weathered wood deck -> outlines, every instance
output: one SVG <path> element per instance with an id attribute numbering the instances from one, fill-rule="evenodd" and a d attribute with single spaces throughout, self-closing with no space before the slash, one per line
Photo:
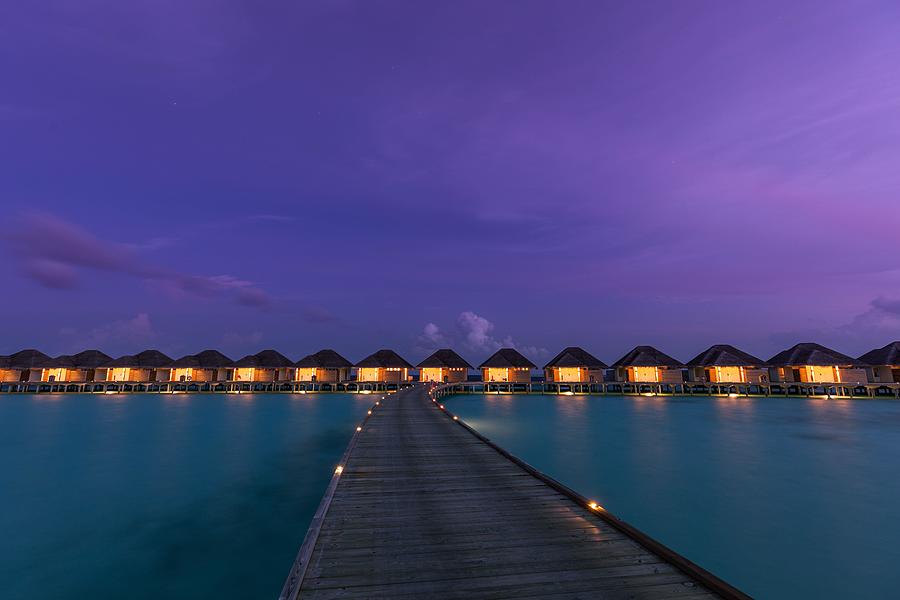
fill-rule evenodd
<path id="1" fill-rule="evenodd" d="M 282 593 L 282 599 L 385 598 L 427 599 L 464 598 L 643 598 L 747 598 L 743 594 L 612 517 L 552 480 L 543 477 L 457 422 L 429 398 L 426 388 L 419 387 L 389 396 L 377 405 L 354 437 L 328 489 Z"/>

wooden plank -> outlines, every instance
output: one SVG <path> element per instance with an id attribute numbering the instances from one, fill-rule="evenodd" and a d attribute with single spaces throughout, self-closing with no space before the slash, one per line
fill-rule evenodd
<path id="1" fill-rule="evenodd" d="M 648 541 L 589 509 L 587 503 L 463 426 L 429 400 L 425 387 L 417 387 L 394 394 L 381 401 L 353 438 L 342 462 L 342 474 L 335 476 L 304 543 L 281 600 L 355 598 L 572 598 L 679 598 L 686 600 L 717 597 L 702 570 L 691 572 L 689 561 L 673 561 L 670 549 L 661 553 L 648 550 Z M 744 600 L 746 596 L 724 584 L 717 596 Z"/>

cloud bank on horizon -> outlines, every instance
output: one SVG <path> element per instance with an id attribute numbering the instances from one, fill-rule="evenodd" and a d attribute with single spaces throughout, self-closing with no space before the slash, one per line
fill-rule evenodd
<path id="1" fill-rule="evenodd" d="M 514 13 L 500 3 L 316 2 L 270 7 L 249 3 L 202 5 L 169 1 L 119 4 L 93 0 L 84 3 L 14 4 L 1 10 L 0 53 L 21 58 L 7 65 L 0 105 L 0 175 L 4 184 L 0 311 L 20 317 L 5 325 L 0 354 L 30 344 L 53 348 L 94 339 L 116 351 L 134 351 L 110 328 L 145 315 L 155 334 L 151 341 L 174 353 L 220 344 L 238 353 L 273 345 L 298 355 L 327 345 L 361 356 L 388 344 L 413 355 L 439 344 L 461 346 L 476 358 L 503 344 L 538 353 L 577 343 L 610 360 L 639 343 L 652 343 L 675 355 L 691 356 L 709 344 L 730 342 L 764 356 L 796 341 L 818 340 L 854 355 L 900 337 L 900 209 L 900 29 L 900 4 L 877 1 L 853 4 L 766 0 L 738 6 L 700 0 L 675 5 L 519 2 Z"/>

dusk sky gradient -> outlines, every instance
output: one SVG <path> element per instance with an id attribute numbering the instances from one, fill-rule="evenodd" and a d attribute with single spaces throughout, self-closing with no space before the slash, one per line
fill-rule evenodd
<path id="1" fill-rule="evenodd" d="M 271 346 L 294 358 L 330 346 L 354 361 L 381 347 L 392 347 L 414 362 L 438 346 L 451 346 L 476 365 L 501 344 L 513 344 L 538 363 L 567 345 L 580 345 L 610 363 L 637 344 L 651 344 L 684 361 L 713 343 L 732 343 L 765 359 L 799 341 L 816 341 L 855 356 L 900 337 L 900 2 L 722 1 L 644 2 L 397 1 L 261 2 L 158 0 L 37 1 L 0 4 L 0 282 L 0 355 L 33 346 L 53 355 L 95 347 L 115 356 L 154 347 L 174 356 L 217 347 L 233 358 Z"/>

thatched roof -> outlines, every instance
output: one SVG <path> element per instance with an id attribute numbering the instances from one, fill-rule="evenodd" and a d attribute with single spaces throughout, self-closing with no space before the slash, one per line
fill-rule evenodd
<path id="1" fill-rule="evenodd" d="M 395 351 L 388 349 L 382 349 L 353 365 L 358 368 L 413 368 L 410 363 L 398 355 Z"/>
<path id="2" fill-rule="evenodd" d="M 875 366 L 896 366 L 900 365 L 900 341 L 890 343 L 882 348 L 873 350 L 859 357 L 859 361 Z"/>
<path id="3" fill-rule="evenodd" d="M 769 360 L 769 364 L 780 367 L 799 366 L 865 366 L 858 360 L 816 343 L 800 343 L 776 355 Z"/>
<path id="4" fill-rule="evenodd" d="M 236 361 L 233 366 L 244 368 L 285 368 L 294 366 L 293 362 L 283 355 L 275 350 L 270 349 L 254 354 L 248 355 Z"/>
<path id="5" fill-rule="evenodd" d="M 53 368 L 93 369 L 104 365 L 112 360 L 110 356 L 98 350 L 86 350 L 73 355 L 62 355 L 49 360 L 45 366 Z"/>
<path id="6" fill-rule="evenodd" d="M 52 359 L 47 355 L 35 349 L 27 349 L 15 353 L 7 357 L 8 361 L 8 368 L 13 369 L 21 369 L 42 368 Z"/>
<path id="7" fill-rule="evenodd" d="M 473 368 L 468 362 L 452 349 L 439 349 L 423 360 L 416 366 L 419 368 L 464 368 L 469 369 Z"/>
<path id="8" fill-rule="evenodd" d="M 11 361 L 9 356 L 4 355 L 0 355 L 0 369 L 8 369 Z"/>
<path id="9" fill-rule="evenodd" d="M 335 351 L 331 349 L 324 349 L 304 357 L 296 362 L 294 366 L 301 368 L 343 369 L 352 367 L 352 363 Z"/>
<path id="10" fill-rule="evenodd" d="M 230 358 L 215 350 L 206 350 L 197 354 L 184 356 L 166 365 L 167 368 L 219 368 L 232 367 L 234 363 Z"/>
<path id="11" fill-rule="evenodd" d="M 719 344 L 712 346 L 689 361 L 686 365 L 693 367 L 732 366 L 755 367 L 766 366 L 765 361 L 738 349 L 733 346 L 725 344 Z"/>
<path id="12" fill-rule="evenodd" d="M 108 368 L 159 368 L 169 364 L 173 361 L 170 357 L 155 349 L 149 349 L 134 355 L 126 355 L 113 360 L 101 366 Z"/>
<path id="13" fill-rule="evenodd" d="M 552 359 L 544 368 L 545 369 L 556 367 L 565 367 L 572 368 L 577 367 L 595 369 L 606 369 L 607 365 L 580 347 L 567 347 Z"/>
<path id="14" fill-rule="evenodd" d="M 482 363 L 478 369 L 489 368 L 528 368 L 533 369 L 537 366 L 514 348 L 501 348 Z"/>
<path id="15" fill-rule="evenodd" d="M 638 346 L 614 363 L 613 367 L 659 367 L 682 368 L 685 366 L 679 361 L 665 354 L 651 346 Z"/>

